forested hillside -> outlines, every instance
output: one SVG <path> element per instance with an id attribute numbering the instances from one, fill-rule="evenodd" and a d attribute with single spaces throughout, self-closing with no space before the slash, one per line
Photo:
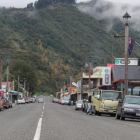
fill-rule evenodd
<path id="1" fill-rule="evenodd" d="M 54 91 L 58 90 L 60 84 L 62 85 L 64 78 L 69 84 L 69 76 L 72 71 L 73 77 L 77 74 L 77 70 L 80 70 L 81 65 L 81 61 L 88 62 L 88 55 L 93 55 L 92 64 L 93 68 L 98 65 L 106 65 L 106 63 L 112 63 L 112 45 L 113 47 L 113 55 L 116 57 L 123 57 L 124 53 L 124 39 L 120 38 L 114 38 L 114 34 L 116 34 L 118 29 L 122 30 L 123 26 L 121 22 L 116 18 L 116 26 L 119 27 L 115 30 L 108 31 L 104 22 L 100 20 L 98 20 L 87 14 L 82 12 L 76 8 L 76 5 L 65 3 L 56 3 L 43 8 L 31 8 L 17 9 L 13 8 L 4 10 L 0 9 L 0 29 L 1 27 L 0 36 L 0 52 L 6 53 L 3 60 L 10 59 L 12 65 L 12 61 L 18 58 L 25 60 L 29 64 L 36 70 L 38 77 L 38 91 L 54 92 Z M 136 31 L 132 30 L 135 35 Z M 133 55 L 137 55 L 134 52 Z"/>

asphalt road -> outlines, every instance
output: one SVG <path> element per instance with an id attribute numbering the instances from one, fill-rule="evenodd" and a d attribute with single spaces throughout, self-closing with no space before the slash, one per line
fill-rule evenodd
<path id="1" fill-rule="evenodd" d="M 140 121 L 136 120 L 126 119 L 125 121 L 117 120 L 113 117 L 105 115 L 101 116 L 88 115 L 80 110 L 75 111 L 73 106 L 61 105 L 56 103 L 52 103 L 50 97 L 43 97 L 46 104 L 40 103 L 34 103 L 23 105 L 16 105 L 11 109 L 6 109 L 2 112 L 0 112 L 0 140 L 37 140 L 40 136 L 40 140 L 96 140 L 140 140 L 140 135 L 139 131 L 140 127 Z M 41 118 L 42 122 L 40 120 Z M 39 123 L 37 123 L 40 122 L 40 126 Z"/>

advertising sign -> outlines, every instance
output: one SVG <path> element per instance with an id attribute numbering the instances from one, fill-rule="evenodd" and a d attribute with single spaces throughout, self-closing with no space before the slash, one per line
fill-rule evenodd
<path id="1" fill-rule="evenodd" d="M 103 67 L 102 72 L 102 84 L 105 85 L 111 85 L 111 67 Z"/>
<path id="2" fill-rule="evenodd" d="M 138 58 L 128 58 L 128 65 L 134 65 L 138 66 Z M 125 65 L 125 58 L 115 58 L 115 65 Z"/>

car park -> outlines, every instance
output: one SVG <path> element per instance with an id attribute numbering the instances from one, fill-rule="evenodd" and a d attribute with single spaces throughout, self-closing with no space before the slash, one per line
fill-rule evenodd
<path id="1" fill-rule="evenodd" d="M 43 99 L 41 98 L 39 98 L 38 101 L 38 103 L 43 103 Z"/>
<path id="2" fill-rule="evenodd" d="M 78 100 L 77 102 L 76 100 L 75 109 L 75 110 L 82 109 L 83 100 Z"/>
<path id="3" fill-rule="evenodd" d="M 17 104 L 25 104 L 25 102 L 24 98 L 21 98 L 17 100 Z"/>
<path id="4" fill-rule="evenodd" d="M 123 99 L 119 101 L 117 108 L 116 119 L 126 120 L 125 119 L 125 118 L 138 119 L 140 119 L 140 96 L 128 95 L 126 95 Z"/>
<path id="5" fill-rule="evenodd" d="M 3 96 L 2 98 L 3 106 L 4 108 L 8 109 L 10 105 L 9 106 L 9 102 L 7 98 Z"/>

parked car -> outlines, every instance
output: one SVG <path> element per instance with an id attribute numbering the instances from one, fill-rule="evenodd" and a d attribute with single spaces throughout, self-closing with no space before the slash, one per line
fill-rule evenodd
<path id="1" fill-rule="evenodd" d="M 38 101 L 38 103 L 43 103 L 43 99 L 41 98 L 39 98 Z"/>
<path id="2" fill-rule="evenodd" d="M 9 108 L 12 108 L 12 104 L 11 100 L 7 97 L 4 97 L 8 100 L 9 104 Z"/>
<path id="3" fill-rule="evenodd" d="M 82 109 L 83 100 L 78 100 L 77 102 L 76 100 L 75 109 L 75 110 Z"/>
<path id="4" fill-rule="evenodd" d="M 32 98 L 32 103 L 35 103 L 36 101 L 36 99 L 34 98 Z"/>
<path id="5" fill-rule="evenodd" d="M 58 99 L 54 99 L 54 102 L 57 103 L 58 103 Z"/>
<path id="6" fill-rule="evenodd" d="M 116 118 L 117 119 L 125 120 L 125 118 L 140 119 L 140 96 L 127 95 L 121 100 L 120 100 L 117 107 Z"/>
<path id="7" fill-rule="evenodd" d="M 70 105 L 71 103 L 69 98 L 67 97 L 63 97 L 61 104 L 63 104 Z"/>
<path id="8" fill-rule="evenodd" d="M 3 107 L 7 109 L 9 108 L 9 102 L 7 98 L 3 96 L 2 99 L 3 103 Z"/>
<path id="9" fill-rule="evenodd" d="M 25 102 L 24 98 L 21 98 L 17 100 L 17 104 L 25 104 Z"/>
<path id="10" fill-rule="evenodd" d="M 25 103 L 30 103 L 28 97 L 24 97 Z"/>
<path id="11" fill-rule="evenodd" d="M 31 104 L 33 102 L 32 98 L 30 98 L 29 101 Z"/>
<path id="12" fill-rule="evenodd" d="M 61 104 L 61 100 L 63 99 L 58 99 L 58 104 Z"/>
<path id="13" fill-rule="evenodd" d="M 33 96 L 33 97 L 35 100 L 36 103 L 36 95 Z"/>

